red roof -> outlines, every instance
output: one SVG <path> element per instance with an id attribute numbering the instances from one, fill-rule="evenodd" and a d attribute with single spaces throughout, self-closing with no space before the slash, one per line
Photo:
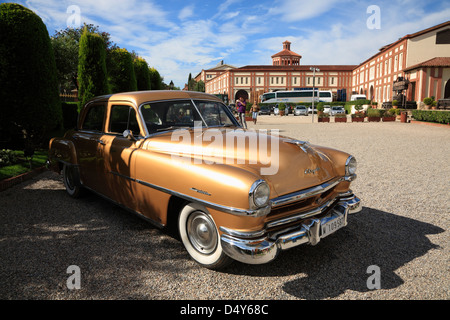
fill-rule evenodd
<path id="1" fill-rule="evenodd" d="M 292 51 L 285 49 L 283 49 L 283 50 L 271 56 L 273 59 L 273 57 L 284 56 L 292 56 L 299 57 L 301 58 L 302 56 Z"/>
<path id="2" fill-rule="evenodd" d="M 305 65 L 284 66 L 276 65 L 249 65 L 231 70 L 235 72 L 240 71 L 287 71 L 285 72 L 292 71 L 305 71 L 310 72 L 310 67 L 314 67 L 318 68 L 322 71 L 346 71 L 351 72 L 357 65 L 313 65 L 315 66 Z"/>
<path id="3" fill-rule="evenodd" d="M 436 57 L 431 59 L 415 65 L 405 69 L 404 71 L 407 71 L 419 68 L 428 67 L 450 67 L 450 57 Z"/>

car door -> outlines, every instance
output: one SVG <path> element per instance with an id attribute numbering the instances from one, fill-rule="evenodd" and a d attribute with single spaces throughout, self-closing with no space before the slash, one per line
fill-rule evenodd
<path id="1" fill-rule="evenodd" d="M 104 173 L 103 150 L 104 141 L 101 139 L 104 134 L 104 126 L 106 111 L 106 103 L 92 103 L 83 113 L 83 118 L 78 131 L 73 135 L 73 139 L 76 149 L 80 173 L 80 179 L 83 185 L 97 192 L 102 193 L 102 187 L 105 177 Z"/>
<path id="2" fill-rule="evenodd" d="M 135 182 L 134 163 L 134 154 L 143 141 L 143 137 L 136 114 L 136 111 L 131 104 L 121 103 L 114 103 L 109 106 L 109 113 L 107 121 L 106 132 L 102 139 L 105 143 L 103 147 L 104 165 L 106 176 L 106 186 L 105 194 L 110 198 L 120 204 L 137 211 L 137 200 L 134 195 Z M 131 130 L 132 136 L 124 137 L 124 130 Z"/>

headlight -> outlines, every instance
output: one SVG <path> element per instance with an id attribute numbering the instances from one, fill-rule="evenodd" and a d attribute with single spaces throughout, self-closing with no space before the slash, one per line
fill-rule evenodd
<path id="1" fill-rule="evenodd" d="M 356 159 L 352 156 L 349 156 L 347 160 L 345 166 L 345 170 L 346 176 L 350 176 L 356 173 L 357 163 Z"/>
<path id="2" fill-rule="evenodd" d="M 252 186 L 250 189 L 249 193 L 249 197 L 250 207 L 253 208 L 260 208 L 265 206 L 268 204 L 270 195 L 270 189 L 267 183 L 263 180 L 257 180 Z"/>

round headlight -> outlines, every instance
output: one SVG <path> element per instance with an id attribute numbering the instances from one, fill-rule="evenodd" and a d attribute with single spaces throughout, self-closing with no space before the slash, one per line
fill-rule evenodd
<path id="1" fill-rule="evenodd" d="M 254 205 L 258 208 L 264 207 L 268 203 L 270 195 L 270 189 L 268 185 L 265 181 L 261 180 L 257 180 L 253 185 L 250 191 L 250 196 L 252 201 Z"/>
<path id="2" fill-rule="evenodd" d="M 346 175 L 349 176 L 355 174 L 357 166 L 357 162 L 355 158 L 352 156 L 351 156 L 347 159 L 345 168 L 346 172 Z"/>

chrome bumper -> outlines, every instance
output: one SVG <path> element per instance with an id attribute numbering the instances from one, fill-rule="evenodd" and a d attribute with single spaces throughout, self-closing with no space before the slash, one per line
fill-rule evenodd
<path id="1" fill-rule="evenodd" d="M 256 233 L 248 234 L 239 233 L 225 228 L 220 228 L 223 232 L 221 239 L 221 244 L 224 251 L 227 255 L 236 260 L 248 264 L 262 264 L 267 263 L 275 259 L 279 252 L 303 244 L 307 244 L 316 245 L 323 237 L 321 226 L 327 223 L 342 217 L 344 221 L 344 226 L 347 225 L 347 215 L 358 212 L 362 210 L 361 201 L 358 197 L 352 195 L 341 199 L 330 209 L 326 215 L 319 218 L 312 217 L 304 220 L 301 224 L 292 229 L 287 230 L 273 234 L 267 234 L 264 230 Z M 256 234 L 260 236 L 255 239 Z"/>

